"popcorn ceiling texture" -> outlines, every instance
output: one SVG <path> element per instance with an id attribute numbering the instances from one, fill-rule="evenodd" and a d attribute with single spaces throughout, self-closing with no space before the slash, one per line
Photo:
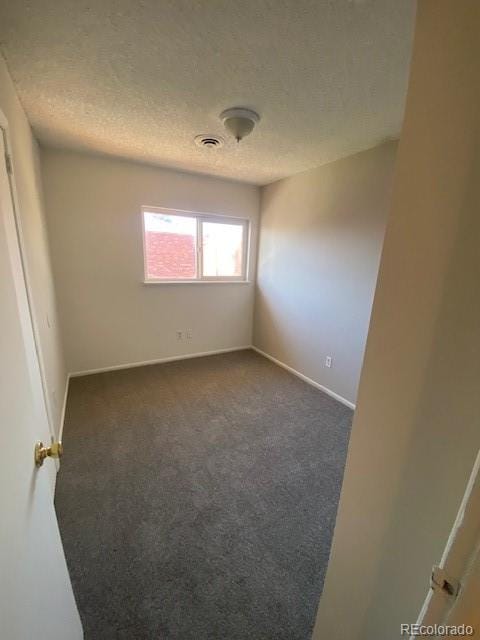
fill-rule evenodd
<path id="1" fill-rule="evenodd" d="M 373 146 L 400 133 L 412 40 L 415 0 L 195 0 L 44 0 L 40 2 L 18 0 L 4 3 L 0 10 L 0 45 L 20 97 L 38 139 L 42 144 L 117 156 L 158 165 L 264 184 Z M 248 106 L 258 111 L 263 118 L 253 133 L 239 145 L 226 136 L 218 114 L 230 106 Z M 228 143 L 220 150 L 200 149 L 193 142 L 195 134 L 223 134 Z"/>

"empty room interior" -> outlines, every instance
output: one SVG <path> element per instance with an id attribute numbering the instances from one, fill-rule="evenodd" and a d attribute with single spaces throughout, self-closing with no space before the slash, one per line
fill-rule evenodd
<path id="1" fill-rule="evenodd" d="M 0 0 L 1 247 L 1 381 L 2 509 L 0 610 L 5 640 L 380 640 L 415 636 L 410 623 L 462 624 L 480 628 L 478 601 L 480 594 L 480 530 L 475 510 L 480 441 L 477 401 L 480 372 L 479 219 L 480 5 L 473 0 L 247 0 L 243 2 L 199 0 L 46 0 L 38 2 Z"/>

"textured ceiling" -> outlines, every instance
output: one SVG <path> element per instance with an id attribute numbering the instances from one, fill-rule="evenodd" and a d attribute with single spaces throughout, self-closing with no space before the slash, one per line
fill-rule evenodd
<path id="1" fill-rule="evenodd" d="M 21 100 L 39 140 L 46 145 L 110 154 L 150 163 L 263 184 L 367 148 L 400 133 L 411 49 L 415 0 L 184 0 L 0 0 L 0 44 Z M 260 113 L 262 121 L 240 145 L 231 140 L 220 150 L 199 149 L 193 142 L 194 136 L 205 132 L 226 136 L 218 116 L 223 109 L 234 106 L 250 106 Z"/>

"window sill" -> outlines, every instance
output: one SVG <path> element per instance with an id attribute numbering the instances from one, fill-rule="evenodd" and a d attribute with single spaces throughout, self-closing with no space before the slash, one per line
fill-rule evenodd
<path id="1" fill-rule="evenodd" d="M 149 285 L 194 285 L 229 284 L 251 284 L 251 280 L 170 280 L 144 280 L 142 284 Z"/>

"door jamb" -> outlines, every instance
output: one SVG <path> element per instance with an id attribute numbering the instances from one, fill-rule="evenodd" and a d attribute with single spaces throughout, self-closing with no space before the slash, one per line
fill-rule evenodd
<path id="1" fill-rule="evenodd" d="M 30 318 L 33 333 L 36 355 L 38 362 L 42 387 L 43 397 L 50 435 L 52 443 L 56 438 L 56 435 L 48 392 L 43 355 L 40 345 L 40 336 L 38 324 L 35 315 L 34 311 L 32 289 L 29 274 L 27 267 L 28 261 L 25 246 L 24 234 L 19 213 L 20 209 L 18 196 L 15 181 L 15 174 L 14 161 L 9 131 L 10 131 L 8 120 L 0 108 L 0 133 L 3 137 L 5 151 L 10 160 L 11 169 L 7 171 L 9 181 L 16 232 L 27 298 Z M 1 158 L 0 162 L 7 162 L 7 158 Z"/>
<path id="2" fill-rule="evenodd" d="M 448 562 L 450 552 L 456 541 L 459 530 L 468 522 L 469 527 L 472 523 L 472 509 L 474 509 L 473 519 L 477 523 L 478 513 L 478 498 L 480 490 L 480 449 L 477 455 L 465 489 L 455 521 L 451 530 L 439 564 L 442 569 Z M 434 615 L 442 618 L 437 622 L 441 625 L 454 607 L 456 603 L 455 599 L 446 598 L 439 604 L 434 601 L 434 592 L 432 588 L 428 592 L 417 619 L 417 625 L 424 624 L 427 618 L 434 610 Z M 461 585 L 472 560 L 476 560 L 480 541 L 474 535 L 469 542 L 469 551 L 465 558 L 465 563 L 462 574 L 457 576 Z M 413 640 L 413 636 L 409 639 Z"/>

